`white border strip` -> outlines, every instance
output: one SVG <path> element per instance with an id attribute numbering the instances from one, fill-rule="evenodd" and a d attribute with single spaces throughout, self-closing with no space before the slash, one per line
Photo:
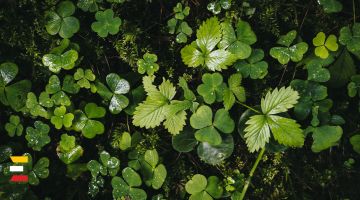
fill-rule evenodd
<path id="1" fill-rule="evenodd" d="M 10 166 L 10 172 L 23 172 L 24 171 L 23 166 Z"/>

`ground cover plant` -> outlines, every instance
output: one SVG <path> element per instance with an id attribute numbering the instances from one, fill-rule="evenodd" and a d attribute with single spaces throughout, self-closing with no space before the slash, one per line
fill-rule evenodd
<path id="1" fill-rule="evenodd" d="M 360 199 L 360 25 L 359 20 L 360 0 L 213 0 L 209 1 L 191 0 L 168 1 L 164 0 L 7 0 L 0 3 L 0 199 L 8 200 L 57 199 L 76 200 L 87 199 L 146 200 L 184 199 L 197 200 L 228 199 Z M 27 182 L 15 183 L 9 180 L 15 173 L 10 170 L 10 165 L 22 165 L 28 178 Z M 12 163 L 10 156 L 28 156 L 28 163 Z"/>

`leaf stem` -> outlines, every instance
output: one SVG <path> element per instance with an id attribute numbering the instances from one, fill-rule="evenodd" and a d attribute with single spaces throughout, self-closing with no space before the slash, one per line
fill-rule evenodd
<path id="1" fill-rule="evenodd" d="M 259 114 L 261 114 L 261 112 L 253 108 L 252 107 L 245 104 L 239 101 L 236 101 L 237 103 L 255 112 Z"/>
<path id="2" fill-rule="evenodd" d="M 356 17 L 355 4 L 355 0 L 352 0 L 353 8 L 353 19 L 354 25 L 356 22 Z"/>
<path id="3" fill-rule="evenodd" d="M 262 158 L 265 151 L 265 148 L 266 147 L 262 148 L 252 168 L 249 174 L 249 176 L 245 182 L 245 184 L 241 193 L 240 198 L 239 200 L 243 200 L 247 191 L 248 188 L 251 182 L 251 180 L 256 169 L 259 163 Z"/>

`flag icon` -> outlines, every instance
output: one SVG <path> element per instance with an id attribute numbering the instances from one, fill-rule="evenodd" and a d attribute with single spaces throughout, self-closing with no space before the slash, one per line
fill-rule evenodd
<path id="1" fill-rule="evenodd" d="M 20 183 L 28 182 L 28 177 L 27 175 L 19 174 L 17 175 L 13 175 L 10 180 L 11 182 L 15 182 Z M 28 156 L 12 156 L 10 157 L 13 163 L 18 164 L 23 164 L 28 163 Z M 24 171 L 24 166 L 15 165 L 11 165 L 13 166 L 10 166 L 10 172 L 17 173 L 25 172 Z"/>

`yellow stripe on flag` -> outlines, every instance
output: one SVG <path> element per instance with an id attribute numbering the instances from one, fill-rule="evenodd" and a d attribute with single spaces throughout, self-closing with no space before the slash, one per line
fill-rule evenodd
<path id="1" fill-rule="evenodd" d="M 27 163 L 28 161 L 28 156 L 10 156 L 11 159 L 13 163 Z"/>

